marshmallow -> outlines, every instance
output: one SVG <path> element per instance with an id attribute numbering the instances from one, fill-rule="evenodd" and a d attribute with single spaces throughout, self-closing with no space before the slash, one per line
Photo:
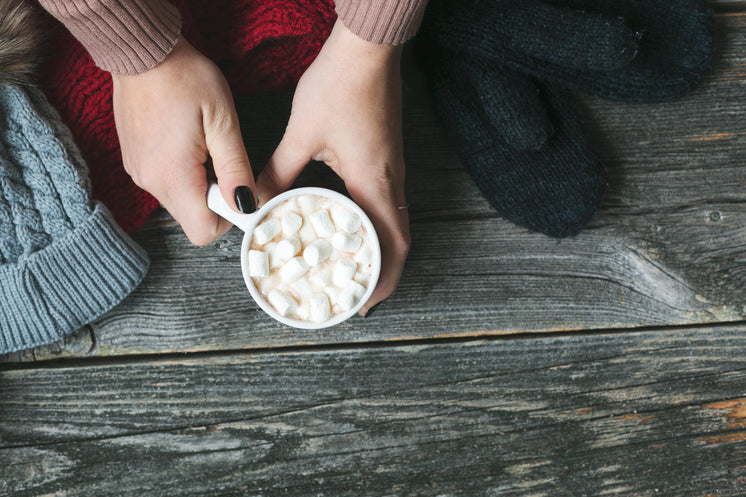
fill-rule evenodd
<path id="1" fill-rule="evenodd" d="M 271 291 L 277 287 L 280 283 L 279 276 L 275 274 L 271 274 L 271 275 L 259 281 L 259 290 L 263 295 L 267 295 Z"/>
<path id="2" fill-rule="evenodd" d="M 370 276 L 369 274 L 364 272 L 365 271 L 357 271 L 353 278 L 354 281 L 365 287 L 367 287 L 367 286 L 369 282 Z"/>
<path id="3" fill-rule="evenodd" d="M 291 197 L 283 202 L 281 205 L 282 209 L 281 213 L 284 214 L 291 211 L 299 211 L 298 206 L 295 197 Z"/>
<path id="4" fill-rule="evenodd" d="M 317 202 L 317 198 L 313 195 L 303 195 L 296 198 L 298 205 L 303 213 L 310 214 L 314 212 L 316 208 Z"/>
<path id="5" fill-rule="evenodd" d="M 320 288 L 323 288 L 329 285 L 331 280 L 331 269 L 327 266 L 316 266 L 311 269 L 309 275 L 310 282 L 314 285 Z"/>
<path id="6" fill-rule="evenodd" d="M 283 216 L 281 220 L 281 226 L 282 232 L 284 236 L 288 237 L 296 233 L 300 228 L 303 222 L 303 220 L 301 216 L 294 212 L 289 212 Z"/>
<path id="7" fill-rule="evenodd" d="M 314 230 L 309 217 L 304 217 L 303 220 L 302 225 L 297 234 L 304 243 L 310 243 L 318 238 Z"/>
<path id="8" fill-rule="evenodd" d="M 285 316 L 295 311 L 298 306 L 296 301 L 286 293 L 275 289 L 275 290 L 270 291 L 267 298 L 270 303 L 280 315 Z"/>
<path id="9" fill-rule="evenodd" d="M 267 253 L 259 250 L 249 250 L 248 256 L 249 274 L 252 277 L 265 277 L 269 276 L 269 258 Z"/>
<path id="10" fill-rule="evenodd" d="M 333 282 L 335 286 L 342 288 L 346 286 L 352 279 L 357 269 L 356 263 L 345 259 L 340 259 L 335 265 L 333 273 Z"/>
<path id="11" fill-rule="evenodd" d="M 335 232 L 335 228 L 330 218 L 327 210 L 321 209 L 310 215 L 311 222 L 316 233 L 320 237 L 327 238 L 332 236 Z"/>
<path id="12" fill-rule="evenodd" d="M 353 252 L 357 251 L 363 241 L 358 235 L 345 232 L 336 232 L 331 238 L 332 247 L 340 251 L 349 252 Z"/>
<path id="13" fill-rule="evenodd" d="M 362 296 L 365 294 L 365 287 L 354 281 L 349 281 L 340 293 L 337 299 L 337 303 L 343 310 L 348 311 L 354 307 Z"/>
<path id="14" fill-rule="evenodd" d="M 288 260 L 292 258 L 300 252 L 301 246 L 301 241 L 296 237 L 292 236 L 282 240 L 277 244 L 276 251 L 277 256 L 282 260 Z"/>
<path id="15" fill-rule="evenodd" d="M 255 228 L 253 234 L 253 238 L 258 244 L 263 245 L 273 239 L 281 230 L 281 225 L 279 221 L 275 219 L 270 219 Z"/>
<path id="16" fill-rule="evenodd" d="M 264 248 L 269 257 L 269 261 L 270 269 L 275 269 L 281 266 L 284 262 L 279 256 L 277 252 L 277 242 L 270 242 L 266 244 L 265 243 Z"/>
<path id="17" fill-rule="evenodd" d="M 302 301 L 306 300 L 315 292 L 311 284 L 307 278 L 300 278 L 291 284 L 291 288 L 296 297 L 297 297 Z"/>
<path id="18" fill-rule="evenodd" d="M 357 214 L 341 206 L 335 206 L 330 211 L 331 217 L 337 229 L 350 233 L 355 233 L 361 228 L 361 221 Z"/>
<path id="19" fill-rule="evenodd" d="M 280 268 L 279 273 L 282 280 L 286 283 L 291 283 L 296 281 L 308 271 L 309 267 L 304 260 L 303 257 L 295 257 L 291 259 Z"/>
<path id="20" fill-rule="evenodd" d="M 312 321 L 317 322 L 323 322 L 329 320 L 331 317 L 331 308 L 328 297 L 322 293 L 318 293 L 311 296 L 309 303 L 310 305 L 310 316 Z"/>
<path id="21" fill-rule="evenodd" d="M 318 239 L 306 247 L 303 253 L 303 258 L 309 266 L 315 266 L 328 258 L 332 250 L 331 244 L 326 239 Z"/>
<path id="22" fill-rule="evenodd" d="M 353 259 L 363 267 L 370 267 L 372 263 L 373 256 L 370 244 L 367 239 L 361 243 L 360 248 L 356 252 Z"/>
<path id="23" fill-rule="evenodd" d="M 308 301 L 301 302 L 296 311 L 298 319 L 306 321 L 311 320 L 311 307 Z"/>
<path id="24" fill-rule="evenodd" d="M 335 303 L 337 303 L 337 301 L 339 297 L 341 291 L 337 288 L 333 286 L 329 286 L 325 288 L 324 287 L 324 292 L 329 298 L 330 302 Z"/>

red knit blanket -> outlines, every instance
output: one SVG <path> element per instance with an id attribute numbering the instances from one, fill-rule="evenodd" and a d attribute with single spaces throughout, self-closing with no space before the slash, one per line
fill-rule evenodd
<path id="1" fill-rule="evenodd" d="M 172 0 L 182 11 L 182 33 L 189 42 L 221 67 L 235 95 L 288 88 L 295 83 L 318 54 L 336 19 L 332 0 Z M 134 184 L 124 170 L 112 111 L 112 84 L 110 75 L 97 67 L 82 46 L 58 23 L 50 17 L 54 28 L 45 43 L 46 56 L 41 70 L 42 84 L 50 101 L 70 128 L 90 171 L 94 198 L 104 202 L 124 229 L 129 232 L 137 230 L 158 206 L 157 200 Z"/>

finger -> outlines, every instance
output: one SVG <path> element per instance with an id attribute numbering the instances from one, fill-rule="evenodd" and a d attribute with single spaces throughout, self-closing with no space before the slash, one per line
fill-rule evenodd
<path id="1" fill-rule="evenodd" d="M 211 112 L 206 116 L 204 124 L 206 145 L 212 161 L 216 177 L 223 197 L 229 205 L 237 211 L 248 214 L 256 211 L 257 206 L 254 177 L 242 137 L 236 112 L 232 105 L 232 100 L 228 97 L 230 101 L 225 103 L 230 105 L 221 112 Z"/>
<path id="2" fill-rule="evenodd" d="M 400 279 L 411 242 L 408 210 L 398 208 L 405 205 L 403 164 L 391 174 L 383 173 L 378 176 L 359 175 L 346 181 L 346 186 L 353 199 L 369 216 L 377 232 L 381 248 L 382 265 L 378 282 L 372 295 L 359 312 L 363 316 L 374 306 L 392 294 Z"/>
<path id="3" fill-rule="evenodd" d="M 153 185 L 148 189 L 161 203 L 181 226 L 186 236 L 194 245 L 201 246 L 209 244 L 230 229 L 232 224 L 210 210 L 207 206 L 206 199 L 207 184 L 206 172 L 202 164 L 196 164 L 184 167 L 167 176 L 167 182 L 161 185 Z"/>
<path id="4" fill-rule="evenodd" d="M 289 189 L 297 177 L 310 160 L 312 153 L 308 146 L 304 146 L 293 139 L 291 134 L 286 133 L 257 179 L 257 195 L 265 202 L 276 195 Z"/>

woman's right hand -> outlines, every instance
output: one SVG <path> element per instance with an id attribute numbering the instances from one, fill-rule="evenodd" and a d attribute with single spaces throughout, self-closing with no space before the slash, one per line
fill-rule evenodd
<path id="1" fill-rule="evenodd" d="M 206 199 L 208 180 L 204 163 L 211 158 L 221 192 L 227 203 L 238 211 L 248 212 L 256 209 L 255 186 L 250 164 L 241 135 L 237 116 L 228 84 L 217 66 L 181 37 L 173 50 L 161 64 L 138 75 L 112 75 L 114 86 L 113 100 L 115 120 L 125 168 L 136 184 L 153 195 L 181 226 L 189 240 L 196 245 L 207 245 L 229 229 L 232 225 L 208 209 Z"/>

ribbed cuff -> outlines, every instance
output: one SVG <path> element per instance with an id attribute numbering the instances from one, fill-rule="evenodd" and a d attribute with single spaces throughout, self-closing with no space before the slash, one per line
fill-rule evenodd
<path id="1" fill-rule="evenodd" d="M 338 0 L 335 7 L 338 17 L 348 29 L 360 37 L 372 43 L 387 45 L 398 45 L 404 43 L 416 33 L 421 23 L 428 0 Z"/>
<path id="2" fill-rule="evenodd" d="M 119 74 L 137 74 L 156 66 L 166 58 L 175 45 L 180 34 L 181 24 L 180 12 L 175 6 L 166 0 L 39 0 L 42 7 L 64 24 L 67 28 L 84 46 L 98 66 L 104 70 Z"/>
<path id="3" fill-rule="evenodd" d="M 90 218 L 64 238 L 54 240 L 52 244 L 17 263 L 0 266 L 0 354 L 12 352 L 58 341 L 68 334 L 93 321 L 114 307 L 138 286 L 147 272 L 149 261 L 146 252 L 121 230 L 103 204 L 97 204 Z"/>

